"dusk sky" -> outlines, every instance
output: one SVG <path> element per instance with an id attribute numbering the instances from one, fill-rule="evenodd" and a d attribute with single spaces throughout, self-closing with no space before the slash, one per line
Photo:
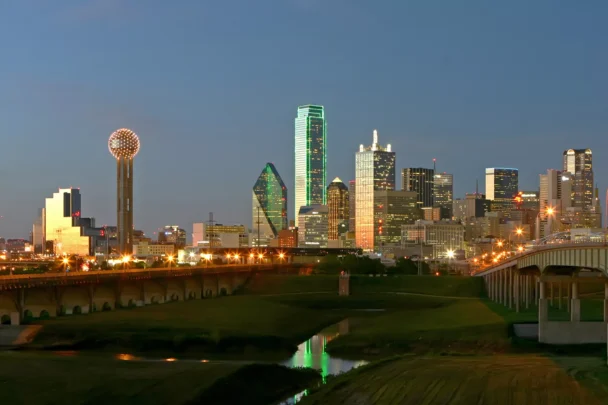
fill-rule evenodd
<path id="1" fill-rule="evenodd" d="M 456 198 L 475 190 L 476 178 L 483 190 L 485 167 L 515 167 L 520 169 L 520 189 L 538 189 L 538 175 L 548 168 L 561 168 L 562 151 L 569 148 L 592 148 L 594 157 L 594 171 L 602 199 L 608 185 L 608 157 L 606 153 L 608 126 L 608 1 L 513 0 L 507 1 L 236 0 L 8 0 L 0 2 L 0 140 L 0 237 L 27 237 L 38 210 L 58 187 L 80 187 L 83 198 L 83 215 L 97 218 L 97 224 L 116 224 L 116 167 L 107 147 L 108 136 L 117 128 L 128 127 L 140 135 L 141 150 L 135 161 L 135 226 L 150 235 L 160 226 L 176 223 L 191 233 L 192 222 L 205 220 L 212 210 L 218 223 L 251 225 L 251 188 L 266 162 L 273 162 L 289 188 L 289 218 L 293 218 L 293 178 L 294 120 L 298 105 L 311 103 L 325 105 L 328 135 L 328 183 L 337 175 L 346 182 L 354 177 L 355 154 L 359 144 L 371 144 L 372 130 L 378 128 L 381 144 L 391 143 L 397 154 L 398 179 L 401 167 L 430 166 L 436 157 L 439 170 L 454 173 Z"/>

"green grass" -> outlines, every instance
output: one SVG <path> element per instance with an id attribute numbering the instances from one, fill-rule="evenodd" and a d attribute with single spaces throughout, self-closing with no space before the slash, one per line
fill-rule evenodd
<path id="1" fill-rule="evenodd" d="M 382 292 L 400 292 L 457 297 L 481 297 L 484 293 L 483 279 L 472 277 L 401 276 L 371 277 L 360 275 L 352 275 L 351 280 L 351 294 L 355 295 L 360 294 Z M 292 276 L 288 275 L 259 275 L 251 279 L 244 291 L 248 294 L 290 294 L 320 292 L 329 292 L 336 293 L 338 289 L 338 276 L 332 275 Z"/>
<path id="2" fill-rule="evenodd" d="M 392 353 L 437 351 L 442 352 L 498 352 L 507 350 L 510 343 L 508 336 L 508 325 L 502 317 L 491 310 L 481 300 L 475 299 L 454 300 L 429 308 L 405 308 L 361 320 L 355 328 L 347 335 L 331 341 L 327 347 L 328 352 L 339 355 L 375 354 L 386 355 Z"/>
<path id="3" fill-rule="evenodd" d="M 231 398 L 230 393 L 238 393 L 247 399 L 248 404 L 267 404 L 302 389 L 319 378 L 318 374 L 287 369 L 276 365 L 253 365 L 186 362 L 150 362 L 120 361 L 91 357 L 59 357 L 41 354 L 23 353 L 1 353 L 0 358 L 0 384 L 3 404 L 29 404 L 33 405 L 54 404 L 72 405 L 81 404 L 94 405 L 111 404 L 115 405 L 130 404 L 163 405 L 197 403 L 214 404 L 237 403 L 225 401 Z"/>
<path id="4" fill-rule="evenodd" d="M 606 399 L 606 371 L 596 366 L 580 365 L 566 370 L 550 359 L 537 356 L 494 356 L 490 357 L 422 357 L 402 358 L 376 363 L 334 379 L 302 401 L 302 405 L 364 404 L 369 405 L 422 405 L 441 404 L 448 405 L 463 404 L 504 405 L 510 404 L 525 405 L 598 405 L 602 403 L 598 398 Z M 580 381 L 603 379 L 594 389 L 580 384 L 571 374 L 580 373 Z"/>
<path id="5" fill-rule="evenodd" d="M 236 296 L 218 299 L 196 300 L 148 306 L 141 308 L 96 313 L 78 316 L 62 317 L 42 322 L 43 328 L 33 343 L 41 345 L 64 343 L 77 349 L 122 348 L 140 351 L 159 350 L 218 352 L 230 352 L 241 353 L 246 349 L 259 350 L 294 351 L 296 345 L 323 327 L 341 320 L 341 314 L 330 311 L 315 311 L 251 296 Z"/>

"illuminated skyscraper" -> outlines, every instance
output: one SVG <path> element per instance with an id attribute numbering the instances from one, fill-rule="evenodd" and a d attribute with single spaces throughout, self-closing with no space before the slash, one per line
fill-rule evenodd
<path id="1" fill-rule="evenodd" d="M 518 169 L 512 168 L 486 168 L 486 199 L 491 201 L 491 211 L 501 211 L 510 210 L 512 207 L 514 202 L 514 198 L 518 193 Z"/>
<path id="2" fill-rule="evenodd" d="M 345 184 L 338 178 L 335 178 L 331 184 L 327 188 L 328 212 L 328 223 L 329 229 L 328 240 L 338 240 L 340 234 L 348 231 L 349 213 L 350 208 L 349 199 L 349 191 Z"/>
<path id="3" fill-rule="evenodd" d="M 288 229 L 287 212 L 287 189 L 284 183 L 275 167 L 272 163 L 267 163 L 258 178 L 253 188 L 252 199 L 252 246 L 267 246 L 268 240 L 277 238 L 280 231 Z"/>
<path id="4" fill-rule="evenodd" d="M 402 170 L 402 191 L 412 191 L 417 193 L 417 203 L 419 208 L 429 207 L 433 207 L 434 177 L 434 169 L 420 168 L 406 168 Z"/>
<path id="5" fill-rule="evenodd" d="M 374 129 L 373 136 L 373 142 L 371 146 L 365 147 L 361 144 L 358 152 L 356 154 L 356 214 L 356 246 L 366 250 L 374 250 L 374 217 L 375 211 L 374 196 L 376 190 L 386 190 L 390 191 L 395 189 L 395 153 L 391 151 L 391 144 L 383 148 L 378 142 L 378 133 Z"/>
<path id="6" fill-rule="evenodd" d="M 434 175 L 433 192 L 433 207 L 437 207 L 441 209 L 440 215 L 441 219 L 452 219 L 453 203 L 453 175 L 446 173 L 439 173 Z"/>
<path id="7" fill-rule="evenodd" d="M 110 152 L 116 159 L 117 163 L 117 216 L 118 238 L 118 249 L 120 254 L 126 254 L 131 255 L 133 251 L 133 161 L 140 148 L 140 142 L 138 137 L 133 131 L 124 128 L 118 130 L 111 134 L 108 144 Z"/>
<path id="8" fill-rule="evenodd" d="M 571 173 L 573 177 L 572 188 L 572 206 L 589 210 L 594 205 L 594 177 L 592 163 L 592 153 L 591 149 L 570 149 L 563 152 L 563 171 Z"/>
<path id="9" fill-rule="evenodd" d="M 355 232 L 356 226 L 355 208 L 356 206 L 356 180 L 350 180 L 349 183 L 349 232 Z"/>
<path id="10" fill-rule="evenodd" d="M 295 210 L 296 216 L 301 206 L 307 206 L 315 204 L 326 205 L 326 123 L 323 106 L 307 105 L 299 107 L 295 123 Z M 297 215 L 296 220 L 296 227 L 299 219 Z"/>
<path id="11" fill-rule="evenodd" d="M 87 256 L 91 253 L 90 237 L 84 235 L 83 229 L 80 225 L 81 209 L 81 196 L 78 189 L 60 189 L 50 198 L 46 198 L 45 202 L 44 217 L 44 232 L 47 241 L 53 241 L 54 252 L 48 252 L 58 255 L 65 254 Z"/>

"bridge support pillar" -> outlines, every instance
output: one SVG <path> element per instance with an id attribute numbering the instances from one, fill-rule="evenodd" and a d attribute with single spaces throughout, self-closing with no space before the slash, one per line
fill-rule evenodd
<path id="1" fill-rule="evenodd" d="M 515 293 L 514 291 L 515 297 L 515 308 L 516 312 L 520 312 L 520 299 L 521 301 L 520 292 L 520 281 L 521 277 L 517 271 L 516 271 L 514 276 L 515 278 L 514 285 Z"/>
<path id="2" fill-rule="evenodd" d="M 552 282 L 549 283 L 550 289 L 550 306 L 553 307 L 554 305 L 554 283 Z"/>
<path id="3" fill-rule="evenodd" d="M 491 283 L 492 297 L 492 301 L 496 302 L 497 300 L 497 273 L 492 273 L 491 276 Z"/>
<path id="4" fill-rule="evenodd" d="M 514 300 L 514 277 L 515 277 L 513 268 L 509 268 L 508 272 L 509 278 L 509 290 L 508 288 L 509 294 L 509 308 L 511 309 L 513 308 Z"/>
<path id="5" fill-rule="evenodd" d="M 538 317 L 539 323 L 548 321 L 548 302 L 546 298 L 546 283 L 543 281 L 539 281 L 539 288 L 538 313 Z"/>
<path id="6" fill-rule="evenodd" d="M 529 291 L 529 277 L 528 275 L 524 275 L 524 285 L 523 290 L 524 288 L 525 302 L 525 308 L 528 309 L 529 307 L 529 300 L 530 296 Z"/>
<path id="7" fill-rule="evenodd" d="M 608 283 L 606 283 L 604 284 L 605 290 L 604 309 L 604 322 L 608 322 Z"/>
<path id="8" fill-rule="evenodd" d="M 571 285 L 572 290 L 571 309 L 571 322 L 579 322 L 580 320 L 580 301 L 578 293 L 578 283 L 574 281 Z"/>
<path id="9" fill-rule="evenodd" d="M 20 323 L 21 317 L 19 312 L 12 312 L 11 311 L 10 316 L 11 325 L 20 325 Z"/>
<path id="10" fill-rule="evenodd" d="M 558 309 L 561 310 L 562 308 L 562 282 L 560 281 L 558 285 Z"/>

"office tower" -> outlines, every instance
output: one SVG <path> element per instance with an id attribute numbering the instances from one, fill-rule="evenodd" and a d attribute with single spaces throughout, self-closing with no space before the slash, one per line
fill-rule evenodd
<path id="1" fill-rule="evenodd" d="M 374 242 L 375 248 L 380 251 L 389 248 L 394 244 L 400 244 L 401 240 L 401 233 L 402 225 L 410 224 L 421 218 L 421 209 L 417 207 L 417 193 L 412 191 L 378 190 L 374 190 L 374 221 L 375 225 Z"/>
<path id="2" fill-rule="evenodd" d="M 295 213 L 299 212 L 299 207 L 317 204 L 326 204 L 326 122 L 324 112 L 324 107 L 312 105 L 299 106 L 295 123 Z"/>
<path id="3" fill-rule="evenodd" d="M 283 181 L 273 163 L 267 163 L 262 171 L 253 187 L 252 198 L 252 246 L 267 246 L 270 239 L 275 239 L 281 230 L 288 229 L 287 210 L 287 189 Z"/>
<path id="4" fill-rule="evenodd" d="M 587 209 L 593 206 L 594 190 L 594 177 L 592 163 L 592 151 L 589 149 L 569 149 L 563 152 L 563 171 L 571 173 L 573 177 L 572 190 L 572 206 Z"/>
<path id="5" fill-rule="evenodd" d="M 85 236 L 80 225 L 81 209 L 81 196 L 79 190 L 70 188 L 71 189 L 60 189 L 49 198 L 45 198 L 45 214 L 44 233 L 48 241 L 53 241 L 54 254 L 57 256 L 64 254 L 86 256 L 90 254 L 91 249 L 90 238 Z"/>
<path id="6" fill-rule="evenodd" d="M 108 146 L 111 154 L 116 158 L 117 164 L 117 218 L 119 253 L 132 255 L 133 250 L 132 246 L 133 244 L 132 236 L 133 228 L 133 161 L 140 148 L 140 142 L 138 137 L 133 131 L 123 128 L 112 133 L 109 139 Z"/>
<path id="7" fill-rule="evenodd" d="M 550 207 L 555 213 L 555 215 L 560 215 L 572 206 L 572 177 L 571 173 L 552 169 L 548 169 L 546 174 L 539 175 L 540 190 L 539 195 L 539 213 L 541 220 L 547 220 L 547 211 Z"/>
<path id="8" fill-rule="evenodd" d="M 309 206 L 302 206 L 299 211 L 298 215 L 299 219 L 298 236 L 298 243 L 299 247 L 312 248 L 327 248 L 328 242 L 328 207 L 325 205 L 316 204 Z"/>
<path id="9" fill-rule="evenodd" d="M 511 209 L 514 203 L 514 199 L 518 192 L 518 169 L 512 168 L 486 168 L 486 198 L 491 201 L 491 211 L 503 211 Z"/>
<path id="10" fill-rule="evenodd" d="M 474 193 L 466 193 L 464 199 L 457 199 L 453 201 L 453 216 L 454 220 L 464 222 L 471 218 L 479 218 L 484 217 L 486 212 L 489 212 L 490 208 L 484 194 Z"/>
<path id="11" fill-rule="evenodd" d="M 374 250 L 374 237 L 375 233 L 374 226 L 374 196 L 376 191 L 386 190 L 391 191 L 395 189 L 395 153 L 391 151 L 391 144 L 383 148 L 378 142 L 378 132 L 374 129 L 372 145 L 365 147 L 361 144 L 358 152 L 356 154 L 356 204 L 355 208 L 356 224 L 356 246 L 365 250 L 370 251 Z"/>
<path id="12" fill-rule="evenodd" d="M 32 244 L 34 249 L 34 253 L 39 254 L 45 254 L 45 245 L 46 239 L 44 234 L 45 214 L 45 208 L 40 209 L 36 220 L 33 225 L 32 234 Z"/>
<path id="13" fill-rule="evenodd" d="M 441 219 L 452 219 L 453 191 L 453 174 L 443 173 L 434 174 L 433 193 L 433 207 L 440 208 L 442 212 L 440 213 Z"/>
<path id="14" fill-rule="evenodd" d="M 178 249 L 186 246 L 186 231 L 175 224 L 166 226 L 158 232 L 158 243 L 163 244 L 171 244 L 175 245 Z"/>
<path id="15" fill-rule="evenodd" d="M 539 191 L 520 191 L 521 203 L 521 208 L 524 209 L 539 211 L 540 207 L 540 195 Z"/>
<path id="16" fill-rule="evenodd" d="M 433 207 L 434 176 L 434 169 L 420 168 L 406 168 L 402 170 L 402 191 L 412 191 L 417 193 L 417 203 L 419 208 L 429 207 Z"/>
<path id="17" fill-rule="evenodd" d="M 349 213 L 350 206 L 349 201 L 349 192 L 347 187 L 337 176 L 327 188 L 328 213 L 329 215 L 328 220 L 329 232 L 328 236 L 329 240 L 338 240 L 339 235 L 348 231 Z"/>
<path id="18" fill-rule="evenodd" d="M 356 180 L 350 180 L 349 183 L 349 232 L 355 232 L 356 226 Z"/>

